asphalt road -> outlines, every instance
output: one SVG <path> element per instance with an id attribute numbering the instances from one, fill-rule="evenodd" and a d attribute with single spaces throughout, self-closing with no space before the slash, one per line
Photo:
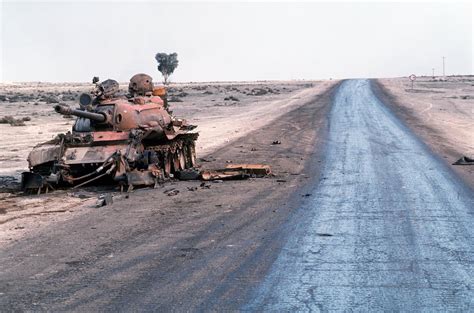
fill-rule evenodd
<path id="1" fill-rule="evenodd" d="M 314 189 L 311 200 L 300 209 L 293 222 L 293 230 L 263 282 L 255 290 L 243 310 L 286 311 L 389 311 L 422 312 L 474 311 L 474 198 L 472 192 L 403 125 L 394 116 L 374 95 L 367 80 L 351 80 L 343 82 L 335 96 L 331 113 L 329 135 L 320 183 Z"/>

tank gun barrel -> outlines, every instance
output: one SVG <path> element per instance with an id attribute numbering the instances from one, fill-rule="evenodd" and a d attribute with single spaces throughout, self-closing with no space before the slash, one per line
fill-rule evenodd
<path id="1" fill-rule="evenodd" d="M 106 116 L 100 113 L 95 113 L 81 110 L 73 109 L 67 106 L 61 105 L 56 105 L 54 108 L 56 112 L 65 115 L 73 115 L 78 117 L 87 118 L 91 120 L 93 120 L 97 122 L 105 122 L 106 120 Z"/>

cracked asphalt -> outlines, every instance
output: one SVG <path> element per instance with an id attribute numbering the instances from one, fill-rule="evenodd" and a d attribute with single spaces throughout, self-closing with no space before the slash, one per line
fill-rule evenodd
<path id="1" fill-rule="evenodd" d="M 330 116 L 328 138 L 320 181 L 314 188 L 310 199 L 294 216 L 287 240 L 261 284 L 255 288 L 249 301 L 241 308 L 246 311 L 363 311 L 446 312 L 474 310 L 474 218 L 474 195 L 455 174 L 406 128 L 374 94 L 369 80 L 349 80 L 342 83 L 335 96 Z"/>

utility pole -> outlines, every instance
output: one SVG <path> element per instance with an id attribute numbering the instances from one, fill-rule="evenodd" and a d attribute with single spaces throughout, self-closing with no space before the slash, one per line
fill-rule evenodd
<path id="1" fill-rule="evenodd" d="M 435 68 L 432 68 L 432 77 L 434 80 L 435 76 Z"/>
<path id="2" fill-rule="evenodd" d="M 442 58 L 443 60 L 443 76 L 445 79 L 445 58 L 447 58 L 443 56 Z"/>

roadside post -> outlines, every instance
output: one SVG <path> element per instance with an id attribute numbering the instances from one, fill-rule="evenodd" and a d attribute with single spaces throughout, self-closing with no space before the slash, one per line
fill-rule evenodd
<path id="1" fill-rule="evenodd" d="M 411 88 L 413 91 L 414 86 L 414 82 L 416 79 L 416 75 L 412 74 L 409 76 L 409 78 L 411 82 Z"/>

